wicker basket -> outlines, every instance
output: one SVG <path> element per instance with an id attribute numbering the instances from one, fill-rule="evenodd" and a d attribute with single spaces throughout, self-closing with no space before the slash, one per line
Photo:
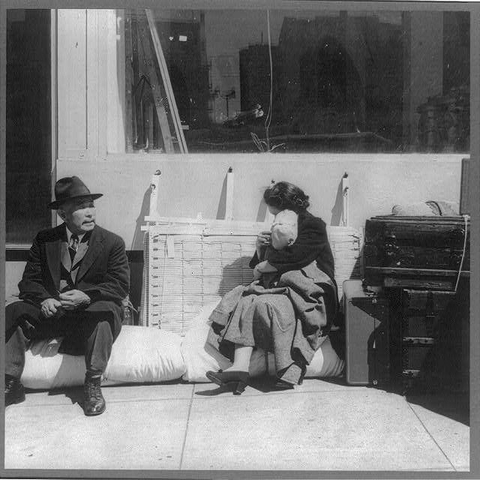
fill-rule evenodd
<path id="1" fill-rule="evenodd" d="M 250 283 L 252 279 L 252 271 L 248 265 L 254 251 L 258 231 L 269 229 L 269 224 L 253 222 L 212 221 L 203 223 L 190 224 L 170 223 L 153 223 L 146 226 L 145 245 L 145 269 L 142 324 L 149 326 L 154 326 L 184 335 L 203 306 L 213 302 L 237 285 Z M 349 227 L 326 227 L 335 259 L 336 277 L 340 291 L 344 280 L 360 277 L 360 257 L 361 237 L 358 231 Z"/>

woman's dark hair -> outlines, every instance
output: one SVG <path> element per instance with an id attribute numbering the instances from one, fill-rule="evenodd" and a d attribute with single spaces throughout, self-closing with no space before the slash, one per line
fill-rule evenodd
<path id="1" fill-rule="evenodd" d="M 285 209 L 289 209 L 299 213 L 306 210 L 310 205 L 308 196 L 298 187 L 288 182 L 282 181 L 274 184 L 265 190 L 263 197 L 267 205 L 283 210 Z"/>

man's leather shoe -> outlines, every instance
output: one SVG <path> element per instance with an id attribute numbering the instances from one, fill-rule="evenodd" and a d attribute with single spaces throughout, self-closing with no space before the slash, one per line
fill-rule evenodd
<path id="1" fill-rule="evenodd" d="M 16 378 L 6 374 L 5 379 L 5 407 L 13 404 L 17 404 L 25 401 L 25 394 L 24 387 L 20 381 L 20 380 Z"/>
<path id="2" fill-rule="evenodd" d="M 106 408 L 106 404 L 104 398 L 102 394 L 100 385 L 101 383 L 101 376 L 92 377 L 86 376 L 84 386 L 84 411 L 86 416 L 93 416 L 102 414 Z"/>

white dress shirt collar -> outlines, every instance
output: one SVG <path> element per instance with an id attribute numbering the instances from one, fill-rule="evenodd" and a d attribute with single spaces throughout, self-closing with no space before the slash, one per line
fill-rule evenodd
<path id="1" fill-rule="evenodd" d="M 67 237 L 67 243 L 70 244 L 70 242 L 71 236 L 74 234 L 67 228 L 69 227 L 66 227 Z M 85 233 L 78 235 L 79 242 L 80 244 L 82 240 L 85 234 Z"/>

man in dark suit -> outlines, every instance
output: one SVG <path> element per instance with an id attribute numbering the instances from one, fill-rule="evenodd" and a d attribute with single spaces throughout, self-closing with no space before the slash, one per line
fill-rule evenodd
<path id="1" fill-rule="evenodd" d="M 129 292 L 129 270 L 124 241 L 118 236 L 96 225 L 94 200 L 103 194 L 93 194 L 77 176 L 58 179 L 55 188 L 55 201 L 49 204 L 49 209 L 56 209 L 63 223 L 55 228 L 42 231 L 34 239 L 22 279 L 19 284 L 20 300 L 7 306 L 6 311 L 5 386 L 5 406 L 24 401 L 25 397 L 24 388 L 20 381 L 25 363 L 25 353 L 33 340 L 55 337 L 64 337 L 59 352 L 76 355 L 85 355 L 86 371 L 84 387 L 84 411 L 87 416 L 98 415 L 104 412 L 106 407 L 100 386 L 102 377 L 110 357 L 113 343 L 120 332 L 123 316 L 122 302 Z"/>

